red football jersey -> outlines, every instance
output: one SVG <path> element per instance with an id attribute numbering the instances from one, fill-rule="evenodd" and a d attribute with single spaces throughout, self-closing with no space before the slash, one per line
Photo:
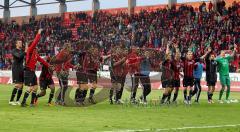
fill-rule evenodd
<path id="1" fill-rule="evenodd" d="M 174 74 L 174 80 L 179 80 L 180 78 L 180 72 L 181 66 L 181 62 L 176 60 L 173 60 L 172 62 Z"/>
<path id="2" fill-rule="evenodd" d="M 127 56 L 127 60 L 126 67 L 127 68 L 129 73 L 132 74 L 139 73 L 140 69 L 140 64 L 141 58 L 139 57 L 138 56 L 136 52 L 134 51 L 133 51 Z"/>
<path id="3" fill-rule="evenodd" d="M 34 40 L 28 48 L 27 50 L 26 57 L 26 67 L 31 70 L 34 71 L 35 71 L 36 65 L 36 64 L 38 61 L 42 63 L 42 64 L 47 67 L 50 65 L 40 57 L 36 49 L 36 47 L 41 37 L 40 34 L 37 34 Z"/>

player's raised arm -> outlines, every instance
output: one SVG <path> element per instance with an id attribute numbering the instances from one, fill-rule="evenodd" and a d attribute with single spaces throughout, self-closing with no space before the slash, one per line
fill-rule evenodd
<path id="1" fill-rule="evenodd" d="M 208 58 L 209 55 L 212 51 L 211 47 L 208 47 L 208 51 L 201 57 L 199 58 L 201 59 L 204 60 L 202 59 Z"/>
<path id="2" fill-rule="evenodd" d="M 237 47 L 236 43 L 234 46 L 234 50 L 233 50 L 231 55 L 230 55 L 225 58 L 229 60 L 229 61 L 233 60 L 235 55 L 236 55 Z"/>
<path id="3" fill-rule="evenodd" d="M 237 44 L 234 44 L 234 49 L 231 55 L 231 57 L 234 57 L 236 55 L 237 49 Z"/>
<path id="4" fill-rule="evenodd" d="M 28 48 L 28 50 L 26 51 L 30 52 L 35 48 L 36 48 L 37 45 L 41 37 L 41 32 L 42 34 L 43 29 L 39 29 L 37 34 L 35 38 L 31 44 Z"/>

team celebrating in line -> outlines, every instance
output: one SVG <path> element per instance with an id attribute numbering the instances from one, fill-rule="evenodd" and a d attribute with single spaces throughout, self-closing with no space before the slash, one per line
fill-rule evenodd
<path id="1" fill-rule="evenodd" d="M 20 39 L 16 41 L 16 47 L 12 52 L 13 57 L 12 74 L 12 80 L 15 85 L 12 91 L 9 103 L 11 105 L 20 105 L 23 107 L 29 106 L 26 104 L 29 95 L 31 94 L 30 106 L 33 107 L 37 105 L 39 98 L 45 96 L 47 88 L 51 89 L 47 105 L 52 106 L 55 92 L 55 87 L 53 79 L 53 74 L 55 71 L 58 79 L 59 79 L 60 91 L 59 95 L 56 96 L 55 104 L 60 105 L 66 105 L 65 100 L 65 94 L 68 88 L 69 70 L 71 68 L 76 70 L 76 74 L 78 87 L 75 94 L 75 103 L 80 106 L 84 106 L 88 91 L 89 88 L 90 90 L 88 101 L 89 103 L 96 104 L 97 102 L 94 98 L 95 91 L 98 85 L 98 77 L 97 73 L 100 68 L 100 64 L 108 62 L 111 80 L 111 87 L 109 90 L 109 98 L 110 104 L 120 104 L 125 103 L 121 100 L 122 96 L 126 77 L 130 73 L 132 84 L 130 100 L 132 104 L 147 104 L 147 97 L 151 91 L 151 86 L 150 73 L 153 69 L 161 72 L 161 83 L 164 90 L 163 94 L 160 98 L 160 104 L 177 103 L 177 99 L 181 83 L 180 78 L 183 77 L 183 87 L 184 103 L 188 105 L 193 103 L 191 101 L 193 96 L 196 96 L 195 101 L 198 104 L 201 92 L 201 81 L 203 70 L 204 68 L 206 71 L 206 80 L 208 88 L 207 95 L 209 104 L 213 103 L 213 96 L 217 80 L 217 71 L 219 71 L 219 76 L 222 87 L 219 94 L 219 103 L 224 103 L 222 96 L 226 89 L 226 103 L 232 103 L 229 99 L 230 95 L 230 88 L 229 65 L 230 61 L 234 59 L 235 54 L 237 50 L 237 45 L 234 46 L 234 49 L 231 55 L 227 56 L 226 55 L 225 51 L 221 51 L 220 56 L 216 56 L 211 47 L 207 47 L 205 54 L 202 56 L 194 56 L 193 52 L 190 50 L 186 53 L 180 53 L 178 45 L 174 43 L 174 40 L 166 46 L 166 51 L 154 50 L 157 52 L 164 52 L 163 58 L 158 56 L 153 59 L 151 50 L 147 49 L 140 49 L 134 45 L 130 45 L 127 49 L 123 41 L 120 40 L 112 45 L 111 50 L 107 53 L 101 53 L 99 45 L 90 41 L 81 41 L 80 47 L 78 51 L 73 51 L 69 43 L 64 44 L 63 48 L 56 56 L 52 57 L 47 56 L 44 61 L 37 52 L 37 45 L 40 39 L 43 30 L 39 29 L 35 39 L 31 42 L 23 49 L 23 43 Z M 40 89 L 41 91 L 37 94 L 38 84 L 36 73 L 35 74 L 37 62 L 42 63 L 42 70 L 39 79 Z M 143 87 L 143 91 L 139 99 L 139 100 L 135 98 L 140 81 Z M 23 92 L 23 85 L 28 86 L 20 103 L 20 99 Z M 73 64 L 73 56 L 77 55 L 77 64 Z M 173 100 L 170 99 L 173 92 Z"/>

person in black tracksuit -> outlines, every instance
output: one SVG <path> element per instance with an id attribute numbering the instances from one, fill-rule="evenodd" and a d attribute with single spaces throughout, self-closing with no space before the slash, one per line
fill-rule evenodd
<path id="1" fill-rule="evenodd" d="M 16 43 L 16 47 L 12 52 L 13 59 L 12 70 L 12 80 L 15 85 L 13 89 L 9 103 L 11 105 L 20 105 L 20 103 L 19 101 L 22 94 L 23 85 L 24 79 L 24 66 L 23 66 L 25 54 L 26 54 L 24 50 L 22 48 L 22 42 L 21 40 L 17 40 Z M 14 99 L 16 95 L 17 94 L 16 102 L 14 102 Z"/>
<path id="2" fill-rule="evenodd" d="M 201 58 L 205 58 L 206 66 L 206 78 L 208 89 L 208 93 L 207 91 L 208 97 L 208 103 L 215 103 L 212 101 L 212 97 L 215 90 L 215 86 L 217 81 L 217 62 L 215 60 L 215 54 L 213 53 L 211 48 L 209 46 L 207 53 Z"/>

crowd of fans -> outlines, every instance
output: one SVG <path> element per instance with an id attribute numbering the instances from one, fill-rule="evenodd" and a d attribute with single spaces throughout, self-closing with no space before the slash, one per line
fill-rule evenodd
<path id="1" fill-rule="evenodd" d="M 70 17 L 70 25 L 64 25 L 64 17 L 56 17 L 52 18 L 46 17 L 39 20 L 35 20 L 34 17 L 29 20 L 29 23 L 25 23 L 21 26 L 17 24 L 14 21 L 8 24 L 0 23 L 0 33 L 4 32 L 5 35 L 3 40 L 0 40 L 0 45 L 2 49 L 0 63 L 0 68 L 8 68 L 11 63 L 11 59 L 7 57 L 3 56 L 12 52 L 10 51 L 14 46 L 16 39 L 20 37 L 23 41 L 27 43 L 33 39 L 35 33 L 39 27 L 44 28 L 45 32 L 39 45 L 38 44 L 39 53 L 55 55 L 56 51 L 56 47 L 61 47 L 66 42 L 72 43 L 73 47 L 81 40 L 88 40 L 96 42 L 101 46 L 105 53 L 109 50 L 114 41 L 121 39 L 125 41 L 126 47 L 133 45 L 142 48 L 151 48 L 160 49 L 164 51 L 167 45 L 173 41 L 178 44 L 182 53 L 184 53 L 188 50 L 192 50 L 197 57 L 203 54 L 206 47 L 211 46 L 218 55 L 220 50 L 228 50 L 232 48 L 234 44 L 240 45 L 240 4 L 235 2 L 229 7 L 225 7 L 225 2 L 223 1 L 217 4 L 217 11 L 214 11 L 212 2 L 207 5 L 204 1 L 200 6 L 197 12 L 192 6 L 182 4 L 180 7 L 174 7 L 170 9 L 157 9 L 159 10 L 149 12 L 145 10 L 130 16 L 126 13 L 111 14 L 109 13 L 100 11 L 95 13 L 93 17 L 84 12 L 72 14 Z M 72 29 L 77 28 L 77 37 L 73 36 Z M 78 27 L 76 27 L 76 22 L 80 20 L 83 21 Z"/>
<path id="2" fill-rule="evenodd" d="M 40 43 L 38 45 L 38 49 L 40 54 L 49 54 L 54 55 L 55 51 L 55 47 L 60 47 L 67 41 L 71 41 L 72 35 L 71 30 L 66 28 L 67 27 L 62 26 L 62 18 L 60 17 L 49 18 L 47 17 L 37 20 L 33 17 L 29 19 L 29 23 L 24 23 L 20 26 L 14 21 L 10 22 L 12 23 L 6 24 L 0 23 L 0 32 L 4 32 L 4 39 L 0 40 L 1 52 L 1 61 L 0 63 L 2 63 L 0 69 L 5 69 L 12 68 L 8 66 L 9 62 L 11 65 L 11 51 L 15 46 L 15 41 L 18 39 L 22 40 L 25 45 L 24 46 L 28 44 L 33 40 L 38 29 L 40 27 L 45 28 L 44 33 Z"/>

